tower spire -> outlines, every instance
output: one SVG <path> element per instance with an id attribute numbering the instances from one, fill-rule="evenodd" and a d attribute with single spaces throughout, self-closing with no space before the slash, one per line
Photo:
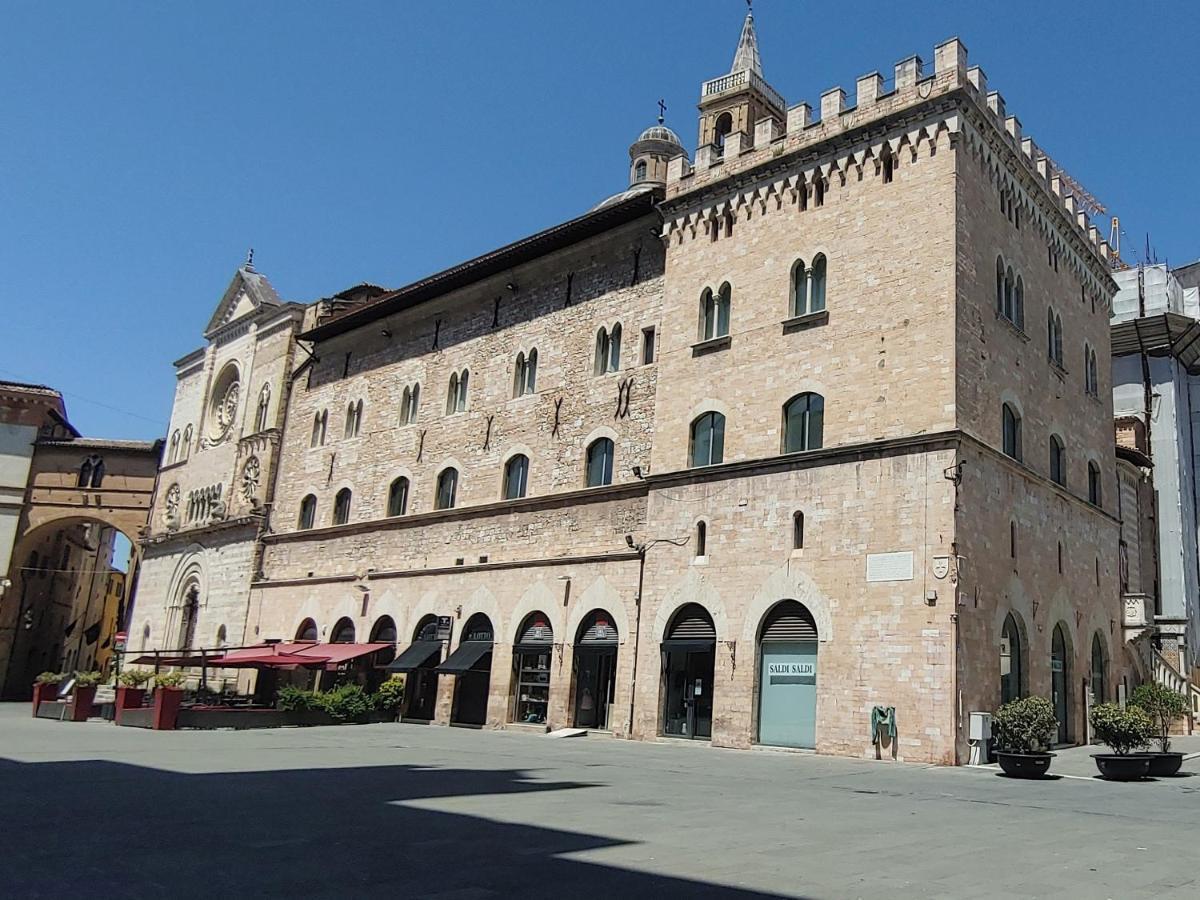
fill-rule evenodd
<path id="1" fill-rule="evenodd" d="M 730 71 L 732 73 L 748 69 L 752 71 L 759 76 L 763 78 L 761 60 L 758 48 L 751 1 L 747 0 L 748 11 L 746 16 Z"/>

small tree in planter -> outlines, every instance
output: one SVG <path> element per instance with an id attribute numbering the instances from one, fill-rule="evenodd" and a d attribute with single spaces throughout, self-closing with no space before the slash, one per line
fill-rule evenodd
<path id="1" fill-rule="evenodd" d="M 1159 753 L 1152 753 L 1149 774 L 1153 777 L 1164 777 L 1174 775 L 1182 766 L 1183 754 L 1170 752 L 1170 728 L 1173 722 L 1185 717 L 1189 711 L 1187 698 L 1164 685 L 1152 681 L 1136 687 L 1131 697 L 1130 704 L 1143 710 L 1150 718 L 1155 730 L 1155 738 L 1159 745 Z"/>
<path id="2" fill-rule="evenodd" d="M 39 704 L 43 702 L 51 702 L 57 699 L 61 683 L 68 677 L 63 673 L 46 671 L 41 673 L 36 677 L 33 694 L 33 715 L 36 716 Z"/>
<path id="3" fill-rule="evenodd" d="M 1118 704 L 1102 703 L 1092 708 L 1090 715 L 1091 726 L 1096 736 L 1113 750 L 1113 754 L 1092 754 L 1102 777 L 1111 780 L 1134 780 L 1148 775 L 1150 757 L 1139 754 L 1130 754 L 1135 750 L 1148 746 L 1154 731 L 1153 723 L 1147 714 L 1135 705 L 1122 709 Z"/>
<path id="4" fill-rule="evenodd" d="M 171 730 L 175 729 L 182 698 L 181 688 L 186 679 L 183 673 L 178 671 L 156 674 L 153 679 L 155 684 L 153 726 L 157 730 Z"/>
<path id="5" fill-rule="evenodd" d="M 117 679 L 116 702 L 116 716 L 119 725 L 122 710 L 129 709 L 137 709 L 143 707 L 145 695 L 145 685 L 153 676 L 153 671 L 142 669 L 126 669 L 120 673 Z"/>
<path id="6" fill-rule="evenodd" d="M 372 701 L 359 684 L 342 684 L 330 691 L 319 694 L 316 699 L 319 706 L 337 722 L 363 721 L 372 708 Z"/>
<path id="7" fill-rule="evenodd" d="M 1047 699 L 1039 697 L 1026 697 L 1006 703 L 998 709 L 993 718 L 993 728 L 996 740 L 997 756 L 1003 771 L 1011 777 L 1040 778 L 1045 774 L 1054 755 L 1047 750 L 1058 726 L 1053 706 Z"/>
<path id="8" fill-rule="evenodd" d="M 74 675 L 73 699 L 72 703 L 71 716 L 72 721 L 84 721 L 91 716 L 96 689 L 96 685 L 102 680 L 102 673 L 98 671 L 76 671 Z"/>
<path id="9" fill-rule="evenodd" d="M 403 703 L 405 681 L 400 678 L 392 678 L 381 683 L 376 693 L 371 696 L 376 710 L 391 714 L 394 718 Z"/>

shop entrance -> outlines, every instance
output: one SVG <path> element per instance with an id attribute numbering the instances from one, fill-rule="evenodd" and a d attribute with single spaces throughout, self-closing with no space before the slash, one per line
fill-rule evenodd
<path id="1" fill-rule="evenodd" d="M 402 719 L 432 721 L 435 715 L 438 681 L 437 666 L 441 660 L 442 642 L 438 639 L 436 615 L 427 615 L 421 619 L 415 630 L 413 643 L 386 667 L 389 672 L 400 672 L 405 674 L 405 689 L 402 710 Z"/>
<path id="2" fill-rule="evenodd" d="M 513 674 L 514 694 L 510 720 L 516 723 L 544 725 L 547 720 L 553 639 L 553 632 L 547 616 L 540 612 L 534 612 L 526 617 L 519 630 L 513 650 Z"/>
<path id="3" fill-rule="evenodd" d="M 712 725 L 716 632 L 708 611 L 698 604 L 688 604 L 680 609 L 673 617 L 662 645 L 662 659 L 664 683 L 663 731 L 665 735 L 695 739 L 711 739 Z"/>
<path id="4" fill-rule="evenodd" d="M 1058 724 L 1057 735 L 1057 743 L 1062 744 L 1069 743 L 1071 739 L 1070 728 L 1070 708 L 1068 687 L 1071 683 L 1067 651 L 1067 644 L 1062 624 L 1060 623 L 1055 626 L 1052 637 L 1051 671 L 1052 679 L 1052 700 Z"/>
<path id="5" fill-rule="evenodd" d="M 759 640 L 759 742 L 768 745 L 811 749 L 815 748 L 817 684 L 818 635 L 815 622 L 807 607 L 794 600 L 785 600 L 775 606 L 764 620 Z"/>
<path id="6" fill-rule="evenodd" d="M 438 673 L 455 675 L 456 679 L 451 714 L 451 724 L 480 726 L 486 723 L 494 633 L 491 622 L 486 615 L 480 613 L 473 616 L 467 621 L 462 638 L 457 649 L 438 668 Z"/>
<path id="7" fill-rule="evenodd" d="M 595 610 L 584 619 L 577 634 L 574 652 L 574 727 L 601 730 L 609 728 L 611 707 L 614 701 L 616 668 L 619 637 L 611 615 L 603 610 Z"/>

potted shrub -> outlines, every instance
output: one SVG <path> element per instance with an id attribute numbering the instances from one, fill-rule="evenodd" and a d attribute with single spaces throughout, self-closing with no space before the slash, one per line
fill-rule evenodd
<path id="1" fill-rule="evenodd" d="M 276 708 L 288 715 L 284 717 L 285 724 L 304 725 L 329 724 L 329 720 L 320 703 L 316 692 L 288 685 L 279 689 L 276 700 Z"/>
<path id="2" fill-rule="evenodd" d="M 51 702 L 56 700 L 62 683 L 67 676 L 63 673 L 46 671 L 39 674 L 35 680 L 32 703 L 34 716 L 36 716 L 39 704 L 43 702 Z"/>
<path id="3" fill-rule="evenodd" d="M 1148 754 L 1151 759 L 1149 770 L 1150 777 L 1167 777 L 1175 775 L 1182 766 L 1183 753 L 1170 751 L 1170 728 L 1173 722 L 1186 716 L 1189 711 L 1187 699 L 1182 695 L 1162 684 L 1150 682 L 1138 686 L 1132 693 L 1130 704 L 1143 710 L 1151 720 L 1159 750 Z"/>
<path id="4" fill-rule="evenodd" d="M 154 698 L 153 728 L 157 730 L 171 730 L 175 729 L 182 698 L 182 686 L 186 678 L 182 672 L 166 672 L 154 676 L 155 689 Z"/>
<path id="5" fill-rule="evenodd" d="M 1127 781 L 1145 777 L 1149 772 L 1150 756 L 1130 752 L 1147 746 L 1154 732 L 1151 720 L 1143 710 L 1134 706 L 1121 707 L 1113 703 L 1101 703 L 1091 709 L 1090 718 L 1093 731 L 1098 738 L 1113 750 L 1113 754 L 1092 754 L 1101 775 L 1108 780 Z"/>
<path id="6" fill-rule="evenodd" d="M 102 679 L 102 673 L 95 671 L 76 671 L 74 675 L 73 697 L 70 717 L 72 721 L 84 721 L 92 715 L 96 687 Z"/>
<path id="7" fill-rule="evenodd" d="M 389 720 L 394 720 L 397 716 L 403 701 L 404 693 L 404 679 L 394 677 L 380 684 L 372 699 L 375 709 L 389 715 Z"/>
<path id="8" fill-rule="evenodd" d="M 120 673 L 117 679 L 116 700 L 116 714 L 119 722 L 122 709 L 137 709 L 143 707 L 145 695 L 145 685 L 153 676 L 152 671 L 143 669 L 126 669 Z"/>
<path id="9" fill-rule="evenodd" d="M 360 685 L 348 682 L 329 691 L 319 694 L 316 699 L 320 707 L 337 723 L 364 721 L 372 708 L 372 701 Z"/>
<path id="10" fill-rule="evenodd" d="M 1054 754 L 1047 750 L 1058 726 L 1053 707 L 1049 700 L 1039 697 L 1026 697 L 1006 703 L 998 709 L 993 718 L 993 730 L 995 737 L 999 764 L 1006 775 L 1021 778 L 1039 778 L 1046 774 Z"/>

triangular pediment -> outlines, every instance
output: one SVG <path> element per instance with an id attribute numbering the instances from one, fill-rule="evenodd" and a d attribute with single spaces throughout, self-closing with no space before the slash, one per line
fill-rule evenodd
<path id="1" fill-rule="evenodd" d="M 206 336 L 225 325 L 256 313 L 264 306 L 278 307 L 282 305 L 282 301 L 266 277 L 248 266 L 243 266 L 236 271 L 228 287 L 217 306 L 205 331 Z"/>

